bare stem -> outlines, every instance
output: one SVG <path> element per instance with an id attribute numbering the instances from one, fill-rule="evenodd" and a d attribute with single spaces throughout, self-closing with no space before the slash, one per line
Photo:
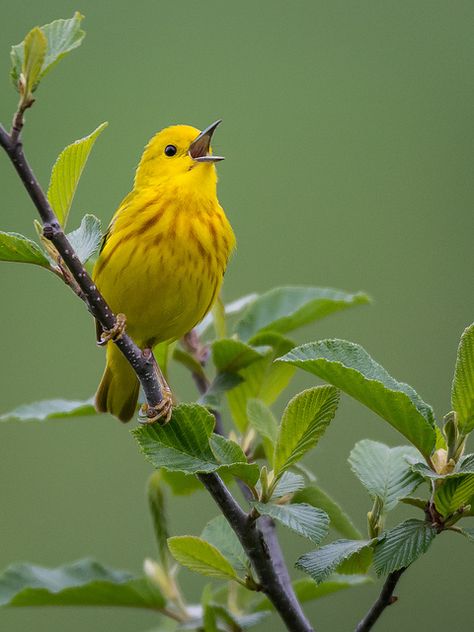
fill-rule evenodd
<path id="1" fill-rule="evenodd" d="M 406 566 L 389 574 L 378 597 L 364 618 L 358 624 L 354 632 L 366 632 L 372 629 L 372 628 L 380 616 L 387 607 L 393 604 L 397 601 L 397 597 L 393 596 L 393 593 L 402 574 L 406 571 Z"/>

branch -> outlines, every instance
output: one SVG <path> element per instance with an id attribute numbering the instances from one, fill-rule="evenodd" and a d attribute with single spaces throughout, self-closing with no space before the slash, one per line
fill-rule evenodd
<path id="1" fill-rule="evenodd" d="M 291 586 L 289 590 L 274 565 L 273 554 L 261 530 L 257 527 L 256 522 L 245 513 L 237 503 L 217 474 L 201 474 L 197 476 L 210 493 L 239 539 L 257 574 L 262 590 L 270 600 L 290 631 L 295 632 L 314 632 L 313 628 L 307 619 L 297 599 Z"/>
<path id="2" fill-rule="evenodd" d="M 367 614 L 358 624 L 354 632 L 366 632 L 371 629 L 385 609 L 397 601 L 397 597 L 392 595 L 401 576 L 407 569 L 407 566 L 389 574 L 376 601 L 374 603 Z"/>
<path id="3" fill-rule="evenodd" d="M 285 612 L 289 611 L 294 622 L 295 615 L 301 623 L 309 627 L 296 628 L 303 630 L 313 630 L 305 616 L 294 592 L 290 577 L 276 533 L 275 525 L 272 519 L 263 515 L 258 521 L 260 529 L 255 529 L 255 520 L 250 520 L 220 481 L 228 496 L 225 508 L 218 500 L 214 492 L 218 487 L 209 484 L 209 478 L 213 475 L 203 476 L 199 478 L 211 494 L 237 535 L 252 562 L 262 584 L 263 590 L 278 610 L 276 599 Z M 253 558 L 245 543 L 245 533 L 251 529 L 256 531 L 259 547 L 251 549 L 258 551 L 260 547 L 265 559 L 269 558 L 271 582 L 259 575 L 262 567 L 258 554 L 257 559 Z M 188 352 L 204 367 L 209 354 L 207 349 L 202 344 L 195 329 L 183 338 L 183 344 Z M 200 394 L 204 395 L 209 385 L 209 381 L 193 373 L 193 377 Z M 244 482 L 237 478 L 238 485 L 247 501 L 253 500 L 252 492 Z M 223 428 L 220 413 L 216 411 L 212 411 L 216 419 L 215 433 L 223 435 Z M 238 515 L 240 520 L 244 520 L 241 537 L 234 527 L 233 519 Z M 281 599 L 282 591 L 286 598 L 285 603 Z M 219 492 L 219 498 L 224 499 L 225 495 Z M 274 585 L 274 579 L 278 579 L 278 584 Z M 269 584 L 271 592 L 266 592 Z M 281 612 L 283 620 L 286 620 Z"/>
<path id="4" fill-rule="evenodd" d="M 106 332 L 113 330 L 116 324 L 116 317 L 98 290 L 74 251 L 65 234 L 49 202 L 25 157 L 20 136 L 20 132 L 23 126 L 23 112 L 19 109 L 14 118 L 14 126 L 10 135 L 0 124 L 0 144 L 8 155 L 30 197 L 37 209 L 42 221 L 44 237 L 51 241 L 72 275 L 80 291 L 76 293 L 86 304 L 90 312 Z M 128 335 L 124 334 L 114 341 L 133 368 L 143 388 L 148 405 L 146 416 L 151 420 L 156 419 L 157 412 L 156 408 L 162 400 L 162 393 L 155 372 L 155 360 L 151 354 L 145 356 L 142 351 Z"/>
<path id="5" fill-rule="evenodd" d="M 267 540 L 252 518 L 242 510 L 217 474 L 200 474 L 199 478 L 218 505 L 242 544 L 254 567 L 264 592 L 272 602 L 290 632 L 314 632 L 312 626 L 306 618 L 292 588 L 288 573 L 271 523 L 261 525 L 267 534 Z M 23 124 L 23 112 L 19 108 L 14 119 L 14 129 L 10 135 L 0 124 L 0 144 L 5 150 L 38 211 L 43 223 L 43 235 L 54 245 L 80 289 L 78 295 L 86 304 L 89 310 L 105 330 L 112 330 L 116 324 L 116 317 L 107 304 L 78 258 L 24 155 L 20 135 Z M 114 341 L 131 365 L 142 385 L 149 407 L 148 412 L 152 418 L 156 406 L 163 400 L 154 365 L 156 361 L 151 354 L 146 356 L 127 334 Z"/>

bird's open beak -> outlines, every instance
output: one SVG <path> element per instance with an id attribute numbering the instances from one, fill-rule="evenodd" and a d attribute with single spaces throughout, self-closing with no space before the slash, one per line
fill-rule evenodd
<path id="1" fill-rule="evenodd" d="M 224 160 L 224 157 L 212 155 L 208 153 L 209 151 L 211 139 L 216 128 L 221 122 L 221 120 L 217 120 L 200 133 L 198 137 L 192 142 L 189 148 L 189 154 L 196 162 L 216 162 Z"/>

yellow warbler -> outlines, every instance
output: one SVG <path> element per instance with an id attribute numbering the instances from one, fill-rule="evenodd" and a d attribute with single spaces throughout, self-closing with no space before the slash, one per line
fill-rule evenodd
<path id="1" fill-rule="evenodd" d="M 150 349 L 159 342 L 175 340 L 191 330 L 209 311 L 218 296 L 229 256 L 235 244 L 233 231 L 218 200 L 216 191 L 217 179 L 215 163 L 224 158 L 212 155 L 210 140 L 219 120 L 202 132 L 191 126 L 177 125 L 166 128 L 155 135 L 146 147 L 136 172 L 133 190 L 125 198 L 112 219 L 93 273 L 94 282 L 114 312 L 125 315 L 127 332 L 141 349 Z M 97 411 L 111 413 L 123 421 L 128 421 L 135 413 L 140 385 L 131 367 L 116 345 L 110 340 L 107 344 L 107 363 L 95 400 Z M 169 418 L 171 407 L 171 393 L 160 373 L 165 398 L 163 415 Z M 104 342 L 111 335 L 98 331 Z"/>

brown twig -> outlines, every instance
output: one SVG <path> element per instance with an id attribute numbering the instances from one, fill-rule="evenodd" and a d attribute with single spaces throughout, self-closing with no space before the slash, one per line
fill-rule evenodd
<path id="1" fill-rule="evenodd" d="M 406 566 L 389 574 L 378 597 L 364 618 L 358 624 L 354 632 L 366 632 L 372 629 L 372 628 L 385 609 L 397 601 L 397 597 L 393 597 L 393 593 L 402 574 L 406 571 Z"/>

